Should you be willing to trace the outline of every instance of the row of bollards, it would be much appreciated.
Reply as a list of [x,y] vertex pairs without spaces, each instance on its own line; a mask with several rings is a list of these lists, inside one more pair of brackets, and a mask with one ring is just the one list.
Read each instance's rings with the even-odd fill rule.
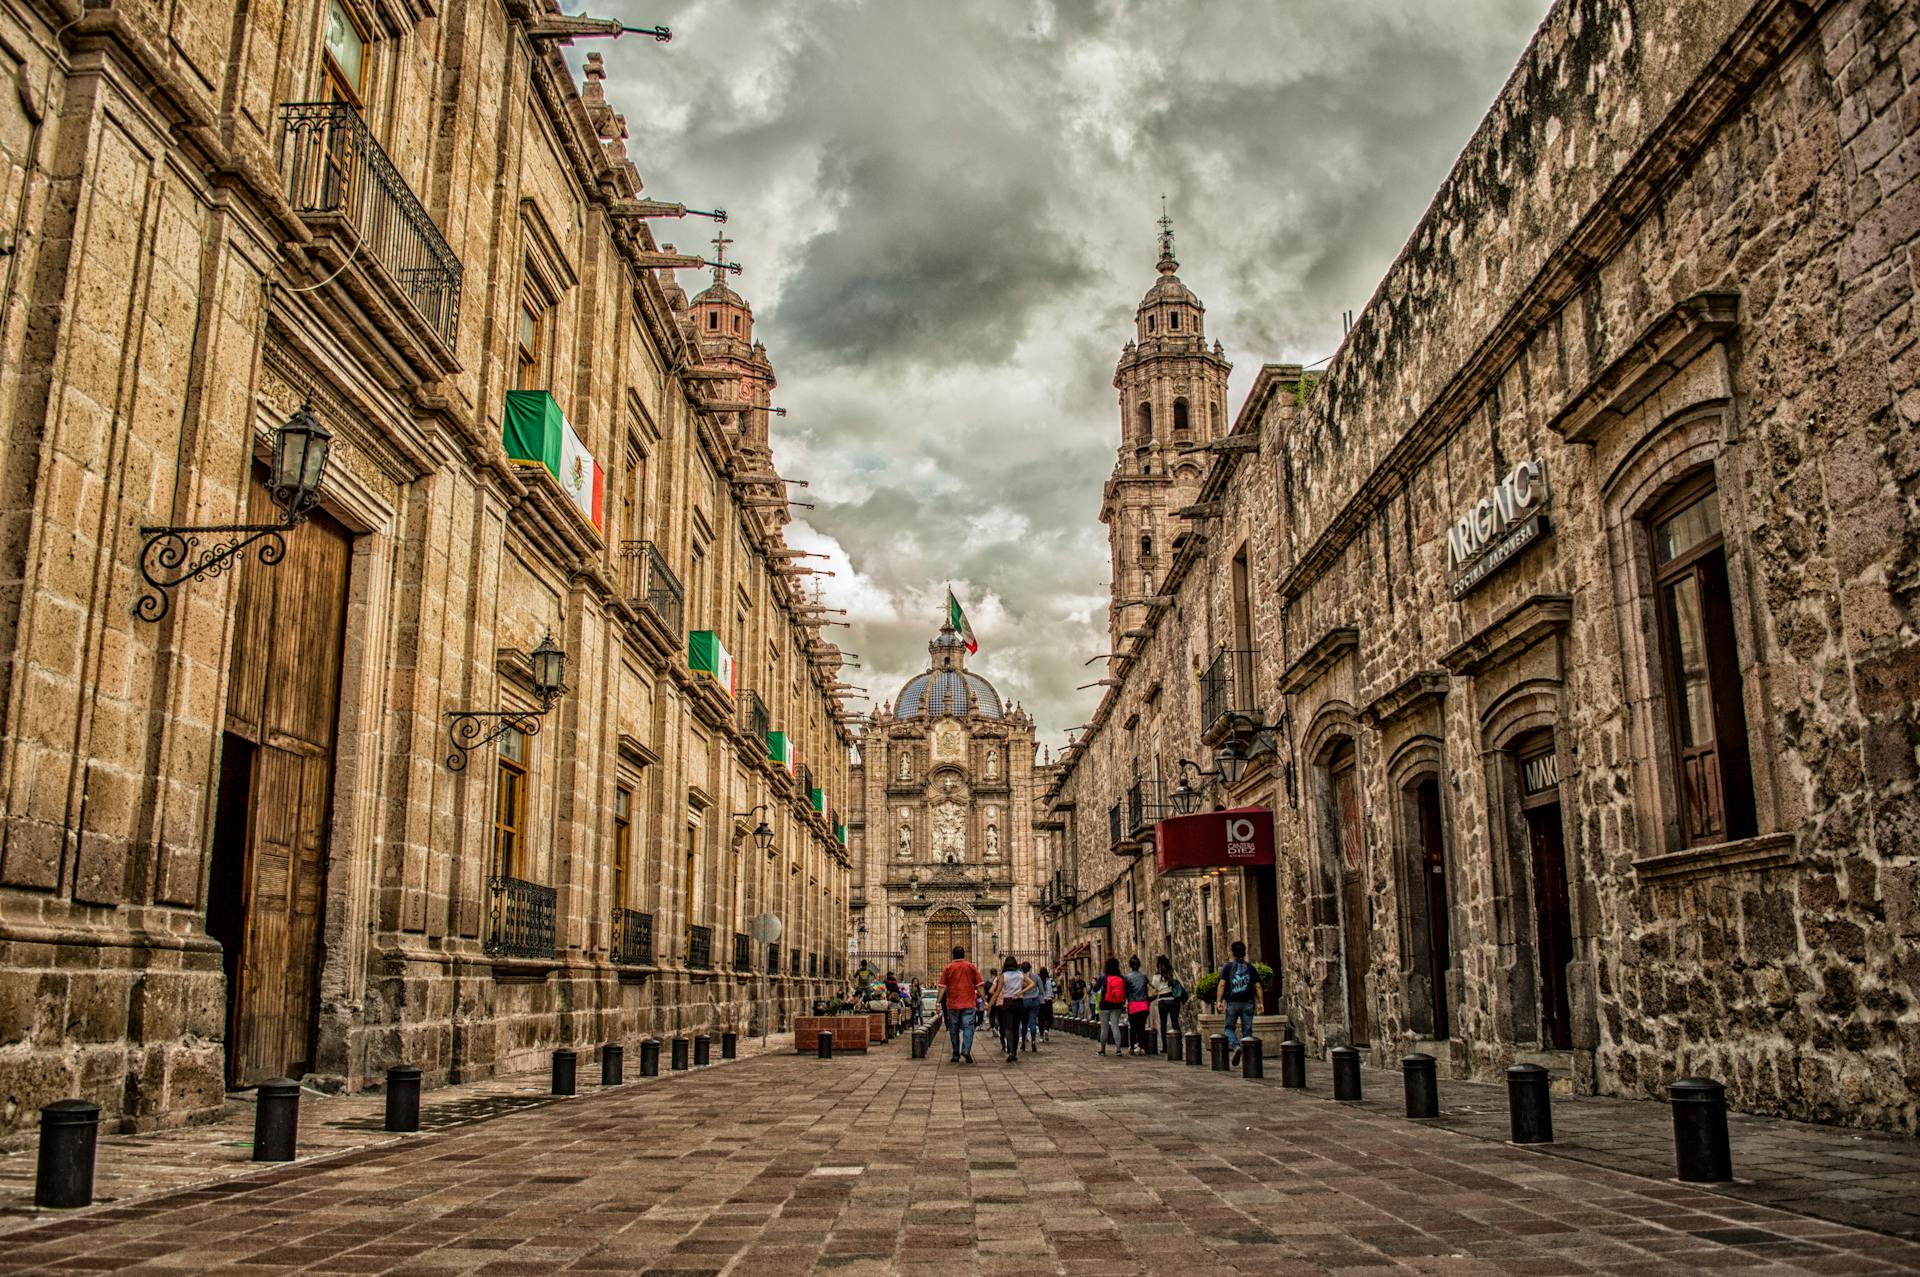
[[[1723,1085],[1708,1078],[1683,1078],[1669,1085],[1677,1176],[1683,1182],[1725,1182],[1733,1179]],[[1550,1076],[1539,1064],[1515,1064],[1507,1070],[1510,1140],[1516,1144],[1553,1143]],[[1402,1059],[1405,1110],[1409,1119],[1430,1120],[1440,1115],[1436,1060],[1432,1056],[1417,1052]],[[1159,1043],[1169,1061],[1199,1068],[1204,1058],[1214,1072],[1231,1072],[1230,1049],[1224,1034],[1159,1034]],[[1363,1098],[1360,1051],[1342,1046],[1329,1051],[1335,1101],[1358,1104]],[[1306,1088],[1306,1046],[1291,1035],[1279,1044],[1280,1086],[1290,1089]],[[1254,1037],[1243,1038],[1239,1069],[1244,1078],[1264,1078],[1263,1045]],[[1101,1032],[1096,1019],[1067,1016],[1057,1024],[1071,1034],[1097,1041]],[[1155,1037],[1150,1030],[1142,1045],[1155,1054]],[[823,1042],[822,1055],[831,1049]]]
[[[34,1199],[37,1207],[66,1210],[92,1204],[100,1106],[83,1099],[64,1099],[42,1107]],[[283,1162],[295,1160],[298,1140],[300,1082],[280,1077],[257,1084],[252,1161]],[[420,1131],[423,1069],[413,1065],[397,1065],[386,1071],[383,1130],[400,1134]],[[561,1047],[551,1054],[551,1094],[569,1096],[576,1094],[577,1052]],[[600,1048],[602,1086],[618,1086],[624,1083],[624,1046],[609,1042]],[[641,1077],[658,1077],[660,1041],[648,1038],[641,1043]],[[694,1065],[703,1066],[710,1062],[710,1037],[701,1034],[692,1040]],[[673,1068],[687,1068],[688,1039],[672,1039]],[[722,1059],[737,1059],[737,1034],[729,1030],[721,1036]]]

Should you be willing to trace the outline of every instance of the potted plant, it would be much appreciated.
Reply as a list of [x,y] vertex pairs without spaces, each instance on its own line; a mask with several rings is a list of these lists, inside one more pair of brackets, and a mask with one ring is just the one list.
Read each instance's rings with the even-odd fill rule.
[[1212,1009],[1218,999],[1219,972],[1209,972],[1202,975],[1194,982],[1192,996]]

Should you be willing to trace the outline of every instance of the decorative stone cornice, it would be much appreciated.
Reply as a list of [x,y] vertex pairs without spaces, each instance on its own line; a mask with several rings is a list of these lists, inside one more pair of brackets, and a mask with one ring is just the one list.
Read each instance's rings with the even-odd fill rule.
[[1312,644],[1286,668],[1280,679],[1280,689],[1285,694],[1296,694],[1316,681],[1332,668],[1345,654],[1357,648],[1359,640],[1359,629],[1353,626],[1336,626]]
[[1737,324],[1740,294],[1729,290],[1696,293],[1658,317],[1599,375],[1546,424],[1570,443],[1589,443],[1656,392],[1704,350],[1727,335]]
[[1442,657],[1442,664],[1453,674],[1472,677],[1486,669],[1506,662],[1568,625],[1572,615],[1571,595],[1532,595]]
[[1436,705],[1446,697],[1452,676],[1445,670],[1421,670],[1373,700],[1360,711],[1360,719],[1371,727],[1389,723],[1429,705]]

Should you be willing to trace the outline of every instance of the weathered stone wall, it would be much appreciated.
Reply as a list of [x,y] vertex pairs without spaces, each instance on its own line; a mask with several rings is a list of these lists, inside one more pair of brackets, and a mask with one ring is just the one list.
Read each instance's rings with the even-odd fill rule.
[[[526,29],[556,7],[457,2],[432,17],[383,8],[369,54],[365,123],[462,265],[460,322],[445,340],[349,231],[288,204],[281,104],[319,99],[324,3],[246,10],[188,0],[169,6],[0,3],[0,42],[20,56],[20,88],[0,116],[0,236],[11,242],[0,315],[0,570],[5,712],[0,767],[0,1134],[30,1125],[39,1104],[80,1093],[132,1127],[191,1120],[219,1109],[227,979],[206,922],[211,857],[238,581],[262,564],[180,587],[159,624],[133,617],[140,526],[244,518],[250,467],[304,395],[337,437],[320,504],[353,534],[325,851],[313,1073],[355,1087],[410,1059],[437,1081],[533,1064],[553,1046],[748,1022],[767,987],[787,1012],[832,988],[845,957],[847,866],[827,815],[846,808],[848,734],[838,718],[834,651],[798,619],[773,520],[743,504],[731,479],[742,466],[732,414],[697,410],[708,388],[667,371],[701,363],[683,292],[632,256],[656,248],[650,232],[604,211],[639,188],[598,83],[583,98],[554,50]],[[524,655],[549,631],[568,653],[568,687],[532,740],[521,874],[557,891],[554,956],[508,960],[488,955],[496,786],[491,756],[448,770],[448,708],[532,705]],[[500,442],[501,396],[516,385],[517,309],[526,297],[544,313],[537,374],[606,472],[604,533],[582,520],[548,476],[508,464]],[[653,623],[627,543],[646,540],[688,588],[683,628],[717,630],[773,719],[800,742],[829,812],[815,813],[726,699],[687,671],[684,635]],[[781,971],[763,984],[764,948],[734,972],[734,937],[764,908],[785,916]],[[655,961],[615,965],[609,950],[615,904],[653,915]],[[624,900],[613,899],[614,787],[633,790],[632,863]],[[713,971],[690,967],[688,925],[713,928]],[[742,838],[762,803],[777,834],[771,857]],[[636,509],[622,509],[630,453],[644,459]],[[44,57],[57,28],[68,66]]]
[[[1756,1110],[1914,1130],[1915,865],[1916,489],[1912,256],[1916,229],[1915,18],[1898,5],[1567,4],[1557,7],[1325,376],[1298,406],[1257,386],[1237,428],[1259,433],[1259,457],[1222,460],[1229,492],[1272,480],[1269,544],[1254,534],[1258,708],[1280,732],[1295,784],[1276,783],[1286,1004],[1307,1040],[1326,1045],[1352,1036],[1344,945],[1366,944],[1357,993],[1378,1059],[1419,1044],[1460,1072],[1488,1077],[1513,1059],[1541,1059],[1572,1087],[1648,1095],[1688,1072],[1724,1078],[1735,1103]],[[1710,474],[1719,494],[1752,766],[1756,835],[1701,848],[1684,844],[1647,556],[1647,510],[1682,480]],[[1067,770],[1059,796],[1074,802],[1083,890],[1098,893],[1119,869],[1094,850],[1138,733],[1194,671],[1158,624],[1142,642]],[[1530,739],[1552,741],[1570,906],[1570,1047],[1547,1041],[1533,861],[1513,751]],[[1537,457],[1550,477],[1549,532],[1455,602],[1447,529],[1518,462]],[[1434,782],[1442,817],[1451,971],[1424,967],[1428,916],[1414,794]],[[1237,540],[1230,532],[1197,554],[1165,615],[1196,637],[1224,626],[1222,572]],[[1357,754],[1360,896],[1343,900],[1330,764],[1343,741]],[[1435,1040],[1430,987],[1444,987],[1451,1031]],[[1197,718],[1175,725],[1196,750]],[[1185,582],[1213,579],[1207,600]]]

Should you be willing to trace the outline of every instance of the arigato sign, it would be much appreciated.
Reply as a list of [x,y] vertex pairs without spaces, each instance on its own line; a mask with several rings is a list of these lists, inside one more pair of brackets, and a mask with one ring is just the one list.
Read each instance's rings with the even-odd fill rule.
[[1542,510],[1550,497],[1544,460],[1536,458],[1518,463],[1448,529],[1449,563],[1456,574],[1450,586],[1451,597],[1457,600],[1475,588],[1492,573],[1549,530]]

